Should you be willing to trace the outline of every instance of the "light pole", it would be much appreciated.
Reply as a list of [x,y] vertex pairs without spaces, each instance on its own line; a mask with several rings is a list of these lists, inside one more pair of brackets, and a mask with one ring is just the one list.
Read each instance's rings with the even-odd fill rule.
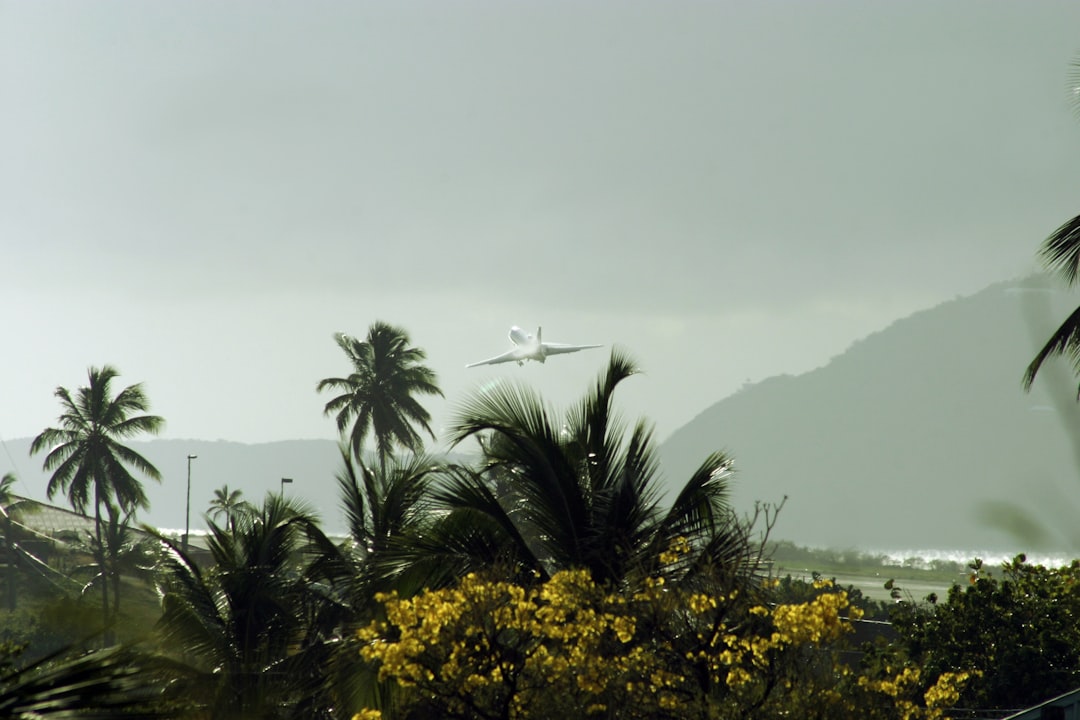
[[280,493],[283,498],[284,490],[284,484],[293,484],[293,478],[281,478]]
[[185,531],[182,540],[182,548],[186,554],[188,547],[190,512],[191,480],[191,461],[197,459],[197,455],[191,454],[187,454],[187,493],[186,502],[185,525]]

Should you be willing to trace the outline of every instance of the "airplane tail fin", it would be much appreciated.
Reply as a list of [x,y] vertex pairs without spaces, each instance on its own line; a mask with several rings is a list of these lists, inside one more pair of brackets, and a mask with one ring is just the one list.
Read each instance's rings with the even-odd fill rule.
[[542,327],[538,326],[536,337],[537,341],[538,344],[542,345]]

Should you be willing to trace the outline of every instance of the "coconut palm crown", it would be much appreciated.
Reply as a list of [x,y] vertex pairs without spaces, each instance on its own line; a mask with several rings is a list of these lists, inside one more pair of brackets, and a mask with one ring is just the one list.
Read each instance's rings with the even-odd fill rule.
[[[423,549],[429,561],[461,571],[507,562],[522,572],[546,576],[560,569],[586,568],[597,582],[625,587],[661,571],[676,581],[733,573],[745,579],[755,574],[760,553],[751,540],[747,526],[736,517],[727,500],[732,460],[719,451],[707,457],[666,508],[659,504],[660,475],[651,426],[640,420],[630,427],[618,419],[612,399],[618,386],[638,371],[630,357],[616,348],[593,388],[566,416],[558,417],[533,391],[522,385],[502,383],[477,394],[460,408],[450,439],[459,442],[471,437],[480,437],[486,464],[478,473],[460,469],[436,496],[450,510],[444,521],[427,534],[431,546]],[[677,564],[661,560],[675,543],[687,549]],[[439,557],[439,546],[449,548],[446,557]]]
[[430,413],[415,399],[417,395],[442,395],[434,371],[422,364],[427,355],[422,349],[410,346],[410,338],[405,330],[377,320],[370,327],[364,342],[342,332],[334,335],[335,341],[347,356],[352,366],[352,372],[347,376],[322,379],[317,386],[318,391],[333,390],[341,393],[328,402],[324,409],[325,415],[335,415],[337,426],[343,437],[348,433],[353,455],[361,460],[363,444],[370,432],[375,438],[377,455],[382,466],[391,455],[396,444],[416,453],[423,449],[423,441],[417,426],[435,439],[434,433],[430,427]]
[[251,506],[242,499],[242,491],[238,489],[230,491],[226,483],[220,488],[214,490],[214,498],[211,500],[207,514],[209,518],[215,520],[220,517],[224,519],[226,526],[231,532],[235,532],[237,519],[242,513],[252,511]]
[[88,385],[77,389],[74,393],[63,387],[57,387],[54,394],[60,400],[62,412],[58,419],[59,427],[46,428],[32,442],[29,452],[33,455],[48,449],[43,468],[53,472],[46,489],[49,499],[62,490],[75,510],[85,513],[92,500],[96,509],[113,497],[122,511],[148,507],[149,503],[140,481],[132,473],[129,467],[159,482],[161,474],[145,457],[120,442],[144,433],[157,434],[165,423],[160,416],[136,414],[146,412],[150,406],[140,384],[131,385],[112,396],[112,382],[119,374],[115,368],[107,365],[100,368],[91,367],[88,372]]

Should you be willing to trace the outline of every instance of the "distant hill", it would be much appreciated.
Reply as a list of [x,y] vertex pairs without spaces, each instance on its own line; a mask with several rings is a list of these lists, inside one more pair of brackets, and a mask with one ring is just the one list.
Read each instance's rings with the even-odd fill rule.
[[734,455],[737,473],[733,497],[739,509],[750,510],[755,500],[774,501],[790,496],[773,535],[803,544],[866,549],[970,549],[1080,551],[1080,472],[1076,454],[1080,437],[1080,408],[1075,401],[1078,386],[1061,362],[1047,369],[1029,395],[1022,391],[1020,379],[1035,350],[1080,299],[1051,289],[1041,278],[998,285],[915,314],[861,340],[826,365],[803,375],[774,377],[746,387],[717,403],[670,436],[662,447],[665,472],[672,485],[684,481],[709,451],[721,449]]
[[[241,489],[246,500],[260,502],[266,492],[277,492],[282,488],[281,477],[292,478],[294,482],[284,486],[286,494],[304,499],[318,511],[327,529],[334,531],[346,527],[338,507],[338,497],[335,476],[342,466],[337,442],[328,440],[300,440],[255,444],[215,441],[159,439],[129,442],[131,446],[150,460],[164,476],[161,484],[151,481],[143,482],[151,503],[150,511],[139,513],[139,520],[160,528],[182,530],[184,526],[187,482],[187,454],[199,456],[192,463],[191,502],[191,528],[205,529],[203,518],[216,489],[227,483],[231,489]],[[36,499],[44,499],[49,474],[40,471],[44,456],[28,457],[30,438],[6,440],[7,451],[17,463],[15,470],[20,482],[14,489],[17,494]],[[0,454],[0,472],[6,472],[10,462],[6,455]],[[54,504],[67,505],[64,496],[56,496]]]
[[[193,454],[191,481],[191,529],[206,529],[204,517],[216,489],[227,483],[232,490],[242,490],[244,500],[260,503],[267,492],[284,492],[309,504],[318,514],[326,531],[333,533],[344,532],[346,524],[340,505],[336,476],[343,467],[337,441],[313,439],[251,444],[223,441],[155,439],[127,443],[153,463],[163,475],[162,483],[144,480],[144,486],[151,504],[150,510],[139,512],[138,521],[158,528],[182,531],[184,527],[187,483],[187,455]],[[7,453],[0,452],[0,474],[14,471],[19,481],[14,490],[16,494],[37,500],[45,500],[49,474],[41,470],[43,455],[29,457],[30,437],[5,441]],[[66,497],[57,494],[51,502],[56,505],[67,507]],[[456,454],[450,458],[460,462],[466,459]],[[281,484],[281,478],[291,478],[293,483]]]

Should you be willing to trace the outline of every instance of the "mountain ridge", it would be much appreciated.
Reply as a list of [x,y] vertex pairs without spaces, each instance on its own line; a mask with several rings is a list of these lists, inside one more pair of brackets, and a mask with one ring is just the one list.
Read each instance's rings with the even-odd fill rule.
[[942,547],[1031,549],[1032,537],[1019,538],[1003,529],[1025,519],[1047,516],[1047,531],[1036,545],[1073,544],[1072,532],[1049,523],[1048,498],[1080,508],[1080,488],[1075,463],[1080,411],[1074,403],[1060,403],[1063,382],[1070,401],[1076,390],[1061,362],[1047,366],[1030,395],[1023,392],[1020,381],[1038,339],[1045,339],[1070,298],[1050,290],[1038,279],[998,283],[970,296],[958,298],[912,314],[862,338],[824,365],[797,376],[776,376],[748,386],[714,404],[671,435],[660,448],[670,484],[689,476],[696,459],[717,448],[732,452],[737,472],[732,495],[735,506],[746,511],[756,501],[788,500],[776,529],[776,535],[807,544],[837,547]]

